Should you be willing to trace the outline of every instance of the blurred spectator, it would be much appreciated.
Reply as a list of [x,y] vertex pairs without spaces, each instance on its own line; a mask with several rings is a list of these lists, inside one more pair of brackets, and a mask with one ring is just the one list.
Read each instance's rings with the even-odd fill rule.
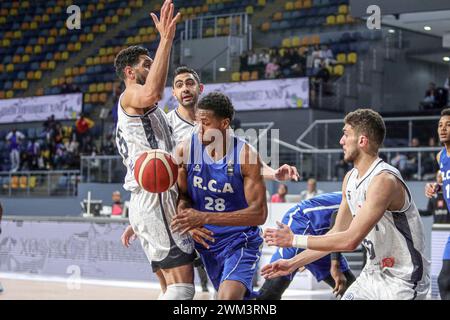
[[331,66],[329,65],[334,64],[337,62],[334,57],[334,55],[332,51],[328,46],[329,45],[323,45],[321,54],[322,58],[325,63],[326,66]]
[[122,215],[123,211],[123,205],[121,199],[121,195],[119,191],[114,191],[112,195],[112,200],[113,204],[112,205],[112,210],[111,215],[114,216]]
[[9,145],[10,157],[11,165],[11,169],[9,169],[13,172],[16,172],[20,167],[20,144],[23,139],[25,139],[25,135],[21,132],[19,130],[18,132],[16,128],[14,128],[9,132],[6,137],[6,141],[7,141]]
[[85,116],[82,112],[75,123],[76,134],[77,136],[77,140],[80,146],[80,149],[83,150],[85,145],[85,141],[86,139],[89,135],[89,131],[94,125],[94,121]]
[[240,67],[239,72],[242,72],[248,70],[248,54],[247,52],[243,52],[240,56]]
[[248,69],[249,71],[253,71],[256,70],[258,62],[258,57],[256,53],[253,50],[249,53],[247,61]]
[[[427,180],[432,178],[434,177],[434,173],[439,169],[438,163],[436,161],[436,156],[434,152],[422,152],[422,158],[423,176],[423,180]],[[434,137],[430,137],[428,143],[428,147],[437,147],[436,140]]]
[[40,146],[39,142],[35,139],[30,139],[28,142],[26,150],[26,154],[27,170],[37,170],[38,168],[38,157],[40,153]]
[[[448,211],[446,203],[442,192],[438,192],[435,196],[429,199],[426,212],[421,211],[421,215],[428,216],[432,215],[433,217],[434,223],[445,224],[450,224],[450,212]],[[442,185],[442,176],[440,172],[441,171],[437,171],[436,176],[436,182]]]
[[313,82],[316,93],[319,93],[321,90],[323,93],[328,92],[327,85],[330,78],[330,73],[324,61],[320,63],[320,67],[316,74],[315,75]]
[[323,191],[319,189],[317,189],[317,182],[314,178],[310,178],[307,182],[307,190],[302,191],[300,194],[300,200],[307,200],[316,196],[323,193]]
[[273,203],[282,203],[286,202],[286,201],[285,197],[288,192],[288,188],[287,185],[283,184],[280,184],[278,187],[277,193],[273,195],[272,194],[271,201]]
[[104,143],[102,147],[101,152],[104,155],[115,155],[117,150],[113,137],[111,134],[108,134]]
[[431,109],[435,107],[436,97],[436,84],[430,81],[429,88],[426,90],[424,99],[423,99],[421,104],[424,109]]
[[265,78],[268,79],[273,79],[278,77],[279,75],[279,71],[280,67],[277,63],[277,61],[274,57],[266,66],[265,71]]
[[446,90],[450,90],[450,71],[449,69],[449,74],[446,78],[445,82],[444,83],[444,87]]

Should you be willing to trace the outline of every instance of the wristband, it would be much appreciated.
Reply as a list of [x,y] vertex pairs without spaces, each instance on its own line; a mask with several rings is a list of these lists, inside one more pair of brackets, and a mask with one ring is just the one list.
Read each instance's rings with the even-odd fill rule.
[[296,248],[307,249],[307,240],[308,236],[300,235],[294,235],[292,243],[292,247]]

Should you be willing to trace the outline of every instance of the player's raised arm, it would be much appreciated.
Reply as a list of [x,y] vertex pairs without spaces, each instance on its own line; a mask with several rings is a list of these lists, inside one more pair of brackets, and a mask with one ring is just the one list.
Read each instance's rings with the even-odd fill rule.
[[227,226],[257,226],[265,223],[267,216],[267,206],[264,180],[260,173],[261,165],[259,159],[252,149],[246,145],[242,156],[245,159],[256,159],[255,164],[245,160],[241,162],[241,170],[244,182],[244,191],[248,207],[235,211],[220,213],[201,212],[193,209],[182,210],[172,222],[173,231],[180,231],[183,233],[193,228],[208,224]]
[[[125,108],[146,108],[154,106],[162,97],[167,79],[170,54],[176,29],[176,24],[180,15],[178,12],[174,18],[174,6],[171,0],[166,0],[161,8],[159,20],[155,13],[150,14],[160,35],[160,41],[155,56],[154,61],[149,60],[143,63],[149,63],[149,71],[144,84],[135,83],[127,88],[122,99],[122,106]],[[129,72],[131,77],[135,76],[131,67],[123,71]]]

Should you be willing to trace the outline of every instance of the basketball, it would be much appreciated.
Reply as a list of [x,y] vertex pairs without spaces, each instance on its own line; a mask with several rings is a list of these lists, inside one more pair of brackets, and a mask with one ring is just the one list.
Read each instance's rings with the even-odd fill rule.
[[172,156],[168,152],[157,149],[155,150],[148,151],[140,155],[135,164],[134,172],[135,178],[139,185],[141,187],[145,190],[152,193],[161,193],[166,191],[172,187],[176,183],[178,175],[178,168]]

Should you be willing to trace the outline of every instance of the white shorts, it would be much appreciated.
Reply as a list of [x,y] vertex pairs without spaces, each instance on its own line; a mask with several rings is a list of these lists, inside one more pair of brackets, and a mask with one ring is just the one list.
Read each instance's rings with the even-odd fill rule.
[[194,244],[192,239],[189,234],[181,235],[178,233],[171,233],[170,225],[176,213],[176,209],[178,194],[177,187],[173,186],[169,191],[158,194],[150,193],[144,190],[132,193],[130,201],[129,216],[130,223],[140,241],[143,248],[152,266],[154,272],[160,269],[167,269],[191,263],[193,262],[196,256],[194,252]]
[[422,300],[426,299],[430,286],[429,276],[427,276],[420,282],[416,284],[386,274],[380,271],[368,271],[364,269],[354,283],[347,289],[341,300]]

